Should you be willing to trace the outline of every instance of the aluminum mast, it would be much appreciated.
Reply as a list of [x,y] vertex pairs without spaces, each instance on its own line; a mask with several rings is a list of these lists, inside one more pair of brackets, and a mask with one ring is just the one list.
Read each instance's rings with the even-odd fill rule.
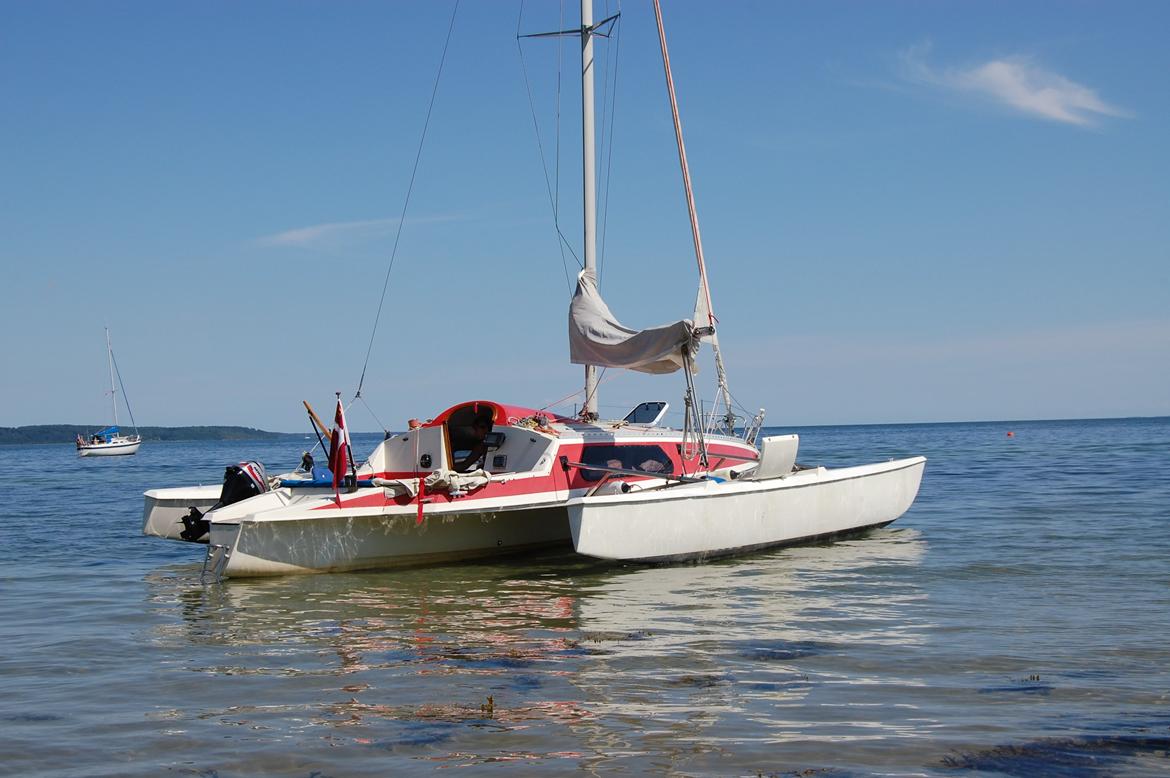
[[[593,48],[593,17],[592,0],[581,0],[581,41],[583,206],[584,254],[584,271],[596,278],[596,200],[594,91]],[[596,365],[585,365],[585,397],[581,414],[583,419],[595,419],[598,415],[598,383]]]

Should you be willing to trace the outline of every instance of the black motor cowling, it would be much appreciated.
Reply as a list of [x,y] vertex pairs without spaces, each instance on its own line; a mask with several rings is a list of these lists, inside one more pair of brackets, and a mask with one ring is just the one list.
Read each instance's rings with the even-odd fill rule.
[[268,491],[268,483],[264,466],[256,461],[245,461],[225,468],[225,475],[220,497],[216,507],[222,507]]
[[[207,513],[268,491],[268,484],[264,466],[256,461],[247,461],[225,467],[225,474],[220,496],[218,501],[208,509]],[[209,521],[204,518],[205,513],[200,511],[195,507],[191,507],[189,513],[181,519],[185,529],[179,534],[182,539],[189,541],[197,541],[209,532]]]

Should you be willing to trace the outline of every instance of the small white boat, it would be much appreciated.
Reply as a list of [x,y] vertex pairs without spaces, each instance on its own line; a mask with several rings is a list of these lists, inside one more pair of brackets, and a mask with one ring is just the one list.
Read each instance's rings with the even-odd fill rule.
[[139,435],[121,435],[118,426],[112,426],[92,435],[87,440],[79,435],[75,443],[79,457],[131,455],[137,452],[141,444],[141,439]]
[[[118,422],[118,413],[117,388],[115,384],[115,376],[116,372],[119,386],[122,381],[113,356],[108,327],[106,329],[106,335],[113,415],[113,424],[98,432],[84,436],[78,434],[75,439],[75,445],[79,456],[85,457],[98,456],[118,456],[136,454],[141,444],[141,438],[135,426],[135,435],[122,435]],[[133,415],[126,400],[132,423]],[[123,397],[125,400],[125,393],[123,389]]]

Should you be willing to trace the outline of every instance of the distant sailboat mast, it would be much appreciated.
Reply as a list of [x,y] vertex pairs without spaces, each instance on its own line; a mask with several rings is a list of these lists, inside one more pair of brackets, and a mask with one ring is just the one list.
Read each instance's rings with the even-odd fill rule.
[[110,390],[113,408],[113,426],[117,428],[119,424],[118,420],[116,390],[112,352],[112,348],[108,326],[105,330],[107,345],[108,362],[111,390]]

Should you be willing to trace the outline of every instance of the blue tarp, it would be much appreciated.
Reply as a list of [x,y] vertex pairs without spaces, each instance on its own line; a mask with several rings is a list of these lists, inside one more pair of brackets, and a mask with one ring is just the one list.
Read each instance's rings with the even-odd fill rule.
[[[332,477],[326,478],[318,478],[311,480],[287,479],[282,479],[280,483],[281,487],[295,488],[318,487],[316,488],[325,487],[333,488]],[[373,486],[372,480],[367,479],[358,479],[356,483],[357,487],[368,487]]]
[[110,426],[94,434],[104,437],[107,437],[120,434],[120,428],[117,426]]

